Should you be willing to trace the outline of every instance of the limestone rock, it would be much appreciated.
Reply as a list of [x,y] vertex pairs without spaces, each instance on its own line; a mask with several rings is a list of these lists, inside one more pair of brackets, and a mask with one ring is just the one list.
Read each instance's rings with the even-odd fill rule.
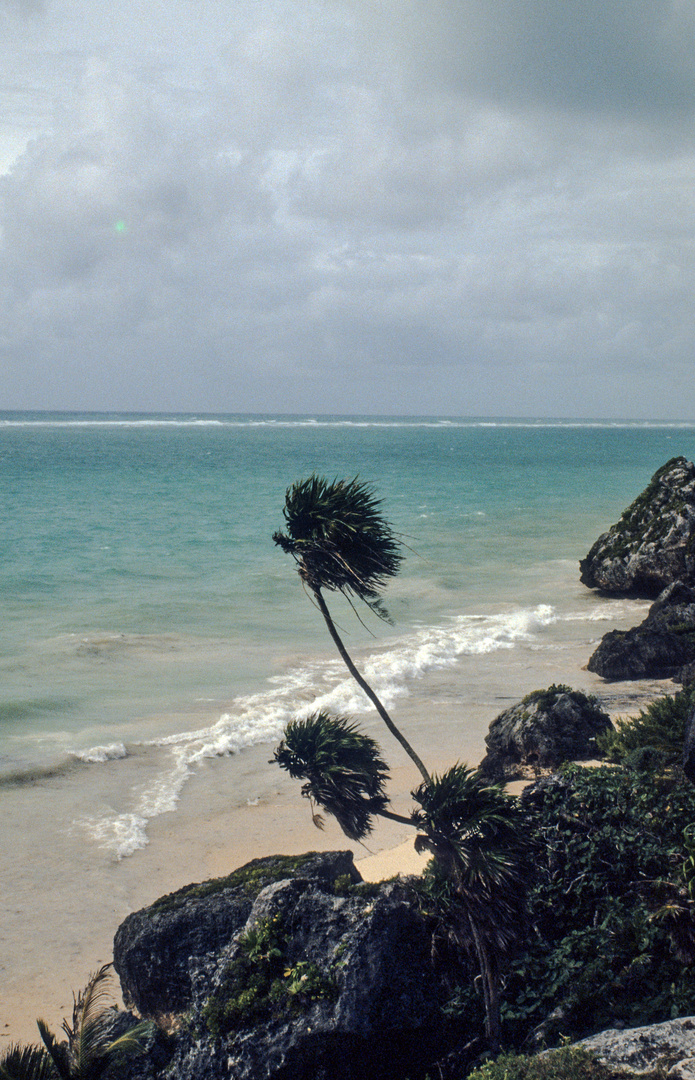
[[638,626],[626,631],[614,630],[605,635],[588,662],[588,669],[606,679],[613,681],[644,678],[687,678],[688,666],[695,662],[695,589],[680,582],[676,582],[667,587],[651,607],[645,620]]
[[681,456],[671,460],[655,473],[646,489],[624,512],[619,522],[599,537],[580,564],[581,580],[587,586],[606,593],[649,598],[658,596],[667,586],[676,581],[695,586],[695,465]]
[[246,922],[258,893],[269,883],[299,873],[311,877],[332,881],[346,874],[356,881],[361,880],[350,851],[321,853],[309,853],[296,858],[277,856],[253,860],[229,876],[189,886],[159,899],[151,906],[128,916],[118,929],[114,941],[114,968],[120,979],[125,1005],[136,1008],[143,1017],[155,1020],[184,1011],[191,1005],[193,972],[205,955],[216,955]]
[[553,770],[565,761],[590,759],[596,756],[596,736],[612,726],[609,716],[602,711],[595,700],[567,686],[552,686],[546,690],[535,691],[518,703],[500,714],[491,724],[486,739],[487,753],[480,766],[481,773],[494,778],[506,780],[521,776],[531,776],[540,770]]
[[580,1044],[609,1066],[618,1069],[624,1069],[637,1074],[650,1071],[660,1064],[669,1067],[682,1063],[684,1072],[678,1072],[676,1067],[672,1075],[685,1078],[694,1074],[686,1071],[686,1061],[695,1057],[695,1018],[688,1017],[642,1027],[622,1030],[610,1029],[584,1040]]
[[[267,867],[267,883],[257,890],[267,860],[256,860],[237,874],[254,882],[244,898],[230,891],[225,919],[220,914],[224,892],[243,888],[243,881],[219,889],[207,898],[174,894],[169,912],[151,908],[137,914],[140,934],[120,934],[118,973],[127,972],[124,990],[130,1000],[144,1002],[148,1015],[163,1015],[161,995],[186,1015],[173,1020],[166,1068],[147,1072],[148,1080],[170,1075],[182,1080],[346,1080],[365,1075],[375,1080],[419,1070],[448,1049],[441,1007],[445,992],[431,957],[431,932],[407,882],[396,881],[379,885],[350,884],[358,875],[346,868],[346,852],[317,857],[313,867]],[[178,973],[174,995],[164,985],[165,969],[170,962]],[[201,916],[210,928],[210,938],[192,927]],[[203,901],[216,901],[206,917]],[[174,929],[180,936],[176,949],[171,942]],[[148,917],[153,925],[150,934],[143,933]]]

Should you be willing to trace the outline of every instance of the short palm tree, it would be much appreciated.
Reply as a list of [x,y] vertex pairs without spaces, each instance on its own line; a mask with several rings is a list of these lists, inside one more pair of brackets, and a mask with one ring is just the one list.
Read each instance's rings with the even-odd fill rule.
[[12,1047],[0,1058],[0,1080],[107,1080],[118,1075],[119,1066],[124,1057],[143,1052],[143,1036],[150,1027],[149,1023],[141,1023],[115,1038],[113,1030],[114,1012],[105,1002],[109,994],[110,964],[106,964],[92,975],[86,987],[74,1000],[72,1027],[64,1020],[62,1027],[68,1040],[59,1042],[43,1020],[36,1020],[44,1046]]
[[503,965],[518,942],[524,927],[526,859],[528,848],[516,803],[500,786],[487,783],[478,772],[460,763],[420,786],[412,793],[418,807],[412,815],[413,824],[420,830],[415,848],[432,852],[438,871],[453,888],[449,906],[457,924],[457,936],[461,945],[474,955],[480,970],[486,1019],[486,1034],[492,1047],[498,1047],[500,1039],[500,987]]
[[12,1045],[0,1057],[0,1080],[56,1080],[57,1074],[52,1059],[43,1047],[33,1046],[16,1046]]
[[274,542],[295,559],[301,580],[310,590],[323,617],[330,635],[351,675],[374,705],[383,721],[417,767],[425,781],[429,779],[428,771],[415,751],[397,727],[377,695],[358,670],[343,643],[324,599],[323,590],[341,592],[351,603],[353,597],[361,600],[382,619],[389,619],[380,594],[387,581],[398,573],[402,559],[401,545],[380,512],[380,503],[369,486],[358,479],[329,481],[314,475],[287,488],[283,512],[287,532],[276,531],[273,535]]

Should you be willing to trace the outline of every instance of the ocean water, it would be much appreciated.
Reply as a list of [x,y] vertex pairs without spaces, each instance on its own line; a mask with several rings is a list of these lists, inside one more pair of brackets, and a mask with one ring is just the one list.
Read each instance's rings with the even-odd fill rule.
[[244,771],[244,751],[257,744],[273,748],[289,718],[326,706],[363,720],[389,751],[367,702],[347,677],[290,560],[272,542],[288,484],[311,473],[372,481],[387,517],[406,544],[403,570],[384,596],[394,624],[385,625],[364,612],[362,624],[340,598],[330,602],[349,648],[423,755],[460,740],[462,749],[480,748],[489,719],[519,696],[555,680],[576,684],[595,642],[608,628],[639,622],[646,605],[598,597],[579,584],[578,561],[670,456],[695,454],[695,424],[363,417],[0,413],[0,799],[26,800],[27,822],[36,790],[54,791],[55,806],[75,842],[117,861],[146,847],[154,820],[173,812],[207,762],[223,762],[235,798],[253,802],[254,782]]

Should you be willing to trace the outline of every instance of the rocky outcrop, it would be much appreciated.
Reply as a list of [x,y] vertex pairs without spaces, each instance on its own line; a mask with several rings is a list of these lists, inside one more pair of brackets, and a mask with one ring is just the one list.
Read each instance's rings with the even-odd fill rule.
[[155,1020],[185,1011],[192,1005],[194,972],[207,955],[216,956],[248,920],[255,900],[264,886],[300,873],[307,878],[332,882],[346,874],[354,883],[361,880],[350,851],[321,853],[309,853],[296,857],[276,856],[254,860],[225,877],[187,886],[176,892],[162,897],[149,907],[130,914],[117,930],[114,941],[114,968],[120,978],[124,1003],[134,1008],[144,1017]]
[[626,631],[614,630],[605,635],[588,662],[588,669],[606,679],[613,681],[646,678],[674,678],[679,681],[688,680],[690,671],[689,665],[695,664],[695,589],[677,581],[665,590],[651,607],[645,620],[638,626]]
[[674,1080],[684,1080],[695,1076],[695,1018],[688,1017],[642,1027],[622,1030],[610,1029],[580,1042],[583,1046],[609,1067],[638,1074],[652,1071],[659,1065],[668,1069]]
[[[396,881],[379,885],[361,884],[349,851],[315,856],[310,860],[256,860],[227,879],[181,891],[128,918],[116,935],[115,963],[127,1002],[135,1003],[143,1015],[161,1020],[167,1012],[171,1034],[166,1074],[184,1080],[322,1080],[347,1080],[362,1075],[377,1079],[417,1072],[447,1049],[441,1008],[444,990],[431,958],[431,932],[407,882]],[[164,1074],[150,1070],[150,1078]]]
[[607,593],[646,598],[656,597],[669,585],[677,581],[695,587],[695,464],[677,456],[656,472],[645,491],[624,512],[619,522],[597,539],[585,559],[580,561],[581,581],[587,586]]
[[612,726],[609,716],[601,710],[596,700],[568,687],[554,685],[546,690],[534,691],[517,704],[501,713],[491,724],[486,739],[487,753],[480,766],[480,770],[484,775],[501,780],[532,776],[540,770],[553,770],[565,761],[590,759],[597,756],[595,737]]

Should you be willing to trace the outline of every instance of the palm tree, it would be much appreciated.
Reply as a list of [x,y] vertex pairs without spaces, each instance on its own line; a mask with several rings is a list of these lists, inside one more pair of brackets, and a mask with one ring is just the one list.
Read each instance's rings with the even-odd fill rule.
[[371,487],[357,479],[328,481],[313,474],[306,480],[297,482],[287,489],[283,513],[287,531],[273,533],[273,541],[296,560],[299,577],[312,593],[330,634],[349,672],[374,705],[383,721],[417,767],[425,782],[430,776],[420,758],[397,727],[377,695],[358,670],[343,643],[324,599],[323,590],[341,592],[351,604],[353,596],[362,601],[381,619],[390,620],[379,593],[390,578],[397,574],[402,560],[401,545],[380,512],[381,501],[374,496]]
[[119,1036],[114,1037],[114,1012],[106,1003],[111,964],[107,964],[91,976],[84,990],[74,1000],[72,1027],[65,1021],[61,1024],[68,1040],[59,1042],[43,1020],[36,1020],[44,1046],[12,1047],[0,1058],[0,1080],[106,1080],[117,1075],[116,1071],[123,1057],[143,1052],[142,1038],[151,1026],[144,1021]]
[[[430,851],[434,858],[438,902],[444,910],[458,945],[472,956],[480,971],[486,1020],[486,1034],[493,1049],[500,1041],[500,984],[503,967],[523,931],[525,899],[523,864],[527,849],[516,804],[499,786],[488,784],[474,771],[461,763],[421,784],[412,794],[418,806],[408,817],[390,811],[384,785],[389,773],[376,743],[346,719],[319,713],[309,718],[290,722],[273,759],[294,778],[304,780],[302,795],[334,816],[349,839],[363,840],[372,829],[375,814],[417,828],[416,849]],[[322,818],[312,811],[313,822],[322,828]]]
[[500,1041],[500,988],[503,965],[518,942],[523,929],[525,905],[524,866],[528,847],[516,804],[499,785],[489,784],[476,771],[458,762],[440,776],[433,776],[429,783],[420,785],[412,794],[419,807],[412,815],[413,824],[422,831],[416,839],[416,849],[431,851],[439,872],[452,887],[453,895],[448,897],[450,912],[457,924],[457,937],[463,948],[475,956],[481,975],[487,1037],[491,1046],[497,1049]]
[[62,1027],[68,1042],[58,1042],[43,1020],[37,1020],[39,1032],[61,1080],[97,1080],[111,1076],[123,1057],[143,1052],[142,1037],[151,1026],[144,1021],[114,1039],[113,1030],[114,1013],[106,1003],[110,991],[111,964],[106,964],[90,977],[86,987],[74,1000],[72,1026],[64,1019]]
[[[522,931],[526,894],[523,886],[524,836],[515,802],[498,786],[488,784],[473,770],[459,763],[439,776],[432,777],[347,653],[323,597],[323,590],[341,592],[351,604],[353,596],[363,601],[381,618],[389,619],[379,592],[398,571],[402,559],[399,543],[380,513],[380,504],[369,487],[357,480],[331,482],[313,475],[287,489],[284,511],[287,532],[275,532],[273,540],[295,559],[301,580],[310,589],[345,665],[418,768],[424,781],[412,794],[418,806],[408,817],[390,811],[384,787],[389,772],[376,743],[347,719],[322,713],[289,723],[273,759],[296,779],[305,780],[301,794],[336,817],[347,836],[360,841],[371,831],[375,814],[419,829],[415,846],[431,851],[442,886],[442,898],[460,946],[473,956],[481,975],[488,1041],[494,1049],[500,1044],[499,992],[503,965]],[[322,818],[312,811],[314,823],[322,827]]]

